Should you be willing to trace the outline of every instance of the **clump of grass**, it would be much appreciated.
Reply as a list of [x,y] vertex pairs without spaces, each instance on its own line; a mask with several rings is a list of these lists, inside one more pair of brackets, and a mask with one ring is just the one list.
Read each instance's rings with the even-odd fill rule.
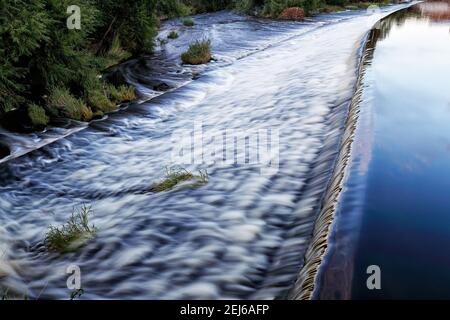
[[182,54],[181,58],[183,63],[187,64],[196,65],[207,63],[211,60],[212,56],[211,55],[211,42],[208,40],[203,40],[201,41],[197,41],[191,44],[186,52]]
[[45,127],[49,122],[49,118],[46,114],[45,110],[42,107],[35,104],[30,104],[28,108],[28,115],[30,119],[32,126],[36,128],[43,127]]
[[176,31],[172,31],[168,34],[167,38],[170,39],[177,39],[179,36],[177,32]]
[[54,113],[64,117],[82,121],[88,121],[92,119],[93,114],[91,109],[80,99],[75,98],[66,88],[56,87],[52,91],[49,97],[49,108],[53,109]]
[[183,25],[187,27],[191,27],[195,25],[194,21],[192,19],[188,18],[184,19],[183,20]]
[[80,209],[74,211],[68,221],[60,227],[50,226],[45,238],[44,242],[48,250],[60,253],[72,252],[80,248],[90,240],[95,237],[98,230],[94,225],[89,225],[89,216],[92,215],[92,210],[90,206],[83,205]]
[[110,86],[109,85],[106,91],[107,91],[109,97],[114,103],[118,103],[127,102],[134,100],[137,98],[135,90],[133,87],[126,85],[122,85],[118,87]]
[[114,65],[131,57],[131,54],[127,51],[123,49],[120,40],[118,36],[115,36],[112,41],[111,46],[109,50],[106,54],[105,56],[106,62],[106,68],[110,67]]
[[196,180],[192,187],[198,187],[207,183],[209,179],[208,174],[206,170],[204,171],[200,170],[198,175],[195,175],[191,172],[183,168],[179,168],[171,169],[166,168],[166,177],[161,181],[157,183],[149,189],[152,192],[157,192],[155,193],[167,191],[172,189],[176,186],[184,182]]
[[106,95],[99,91],[95,91],[88,94],[88,101],[90,106],[97,112],[97,111],[101,111],[102,113],[109,112],[114,111],[112,110],[116,109],[116,104],[111,101]]

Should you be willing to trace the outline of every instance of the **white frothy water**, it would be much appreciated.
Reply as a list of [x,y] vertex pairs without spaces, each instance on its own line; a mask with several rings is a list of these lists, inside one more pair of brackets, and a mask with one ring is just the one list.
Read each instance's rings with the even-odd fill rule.
[[[228,12],[207,16],[206,22],[197,26],[209,31],[229,63],[207,67],[201,78],[143,104],[130,107],[128,111],[113,115],[107,121],[93,124],[89,128],[21,158],[10,161],[1,167],[0,232],[0,284],[35,297],[64,299],[69,297],[65,271],[68,265],[75,264],[82,269],[83,298],[205,299],[226,298],[245,298],[268,299],[283,296],[294,282],[300,268],[323,192],[330,176],[349,102],[352,96],[356,77],[357,52],[366,31],[368,17],[361,13],[335,15],[337,19],[321,19],[305,24],[272,24],[268,33],[265,23],[242,19],[228,21]],[[262,175],[251,166],[237,165],[200,167],[192,165],[189,170],[208,169],[209,183],[197,189],[186,188],[155,194],[148,192],[150,186],[164,176],[164,166],[171,166],[171,134],[178,129],[192,128],[196,121],[216,130],[243,129],[276,129],[280,131],[279,170],[271,175]],[[76,205],[91,203],[94,211],[92,221],[99,229],[98,236],[78,252],[60,256],[46,251],[42,242],[48,226],[64,224]],[[227,47],[232,36],[221,38],[227,29],[236,30],[237,23],[243,34],[267,34],[263,51],[260,42],[246,56]]]

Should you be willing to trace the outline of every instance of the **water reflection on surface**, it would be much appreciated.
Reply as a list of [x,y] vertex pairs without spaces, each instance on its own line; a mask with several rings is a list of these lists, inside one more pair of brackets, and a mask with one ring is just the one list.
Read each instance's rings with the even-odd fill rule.
[[[372,31],[372,44],[367,50],[373,50],[372,59],[366,63],[360,122],[353,151],[353,161],[342,197],[332,238],[333,242],[319,279],[321,287],[316,293],[316,297],[337,299],[350,298],[450,298],[450,200],[448,194],[450,187],[450,85],[450,21],[448,17],[448,2],[427,2],[393,14],[380,23],[381,29]],[[381,268],[382,290],[368,290],[366,283],[368,276],[366,270],[369,265],[377,265]]]

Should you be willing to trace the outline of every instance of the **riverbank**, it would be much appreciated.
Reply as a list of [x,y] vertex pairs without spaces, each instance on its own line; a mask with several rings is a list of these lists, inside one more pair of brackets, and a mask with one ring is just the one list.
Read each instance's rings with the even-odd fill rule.
[[[158,2],[156,7],[146,6],[147,0],[126,10],[127,16],[119,15],[127,5],[118,0],[105,5],[100,1],[80,3],[80,10],[90,13],[83,21],[83,28],[73,30],[66,27],[67,14],[63,3],[56,5],[47,5],[45,0],[40,0],[31,8],[26,9],[19,4],[9,5],[5,9],[5,26],[1,35],[5,44],[11,50],[1,52],[4,57],[0,70],[4,77],[0,89],[0,122],[4,128],[13,131],[26,133],[43,130],[49,125],[54,126],[63,118],[86,122],[101,118],[106,114],[117,109],[119,104],[136,99],[135,92],[125,79],[121,78],[110,83],[103,81],[101,75],[110,66],[144,54],[152,54],[159,20],[166,18],[185,16],[190,14],[215,11],[227,8],[263,17],[298,20],[302,20],[304,15],[309,15],[321,12],[332,12],[341,10],[366,8],[375,3],[369,2],[356,2],[350,6],[344,1],[335,6],[327,3],[311,5],[302,2],[296,3],[304,14],[294,15],[283,14],[283,10],[288,8],[287,4],[267,0],[263,3],[235,3],[231,1],[214,2],[198,1],[185,2],[177,0],[166,2]],[[13,26],[31,24],[35,24],[31,35],[25,32],[15,33]],[[34,12],[33,20],[29,21],[24,11]],[[192,59],[192,61],[209,62],[208,58]],[[173,39],[160,40],[166,42]],[[56,30],[55,34],[48,31]],[[291,2],[289,6],[296,7]],[[210,57],[209,53],[203,57]]]

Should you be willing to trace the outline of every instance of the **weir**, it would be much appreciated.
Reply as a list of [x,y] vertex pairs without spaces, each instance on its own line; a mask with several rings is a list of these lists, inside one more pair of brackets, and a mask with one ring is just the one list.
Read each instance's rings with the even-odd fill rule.
[[[118,69],[149,99],[88,125],[84,130],[61,136],[50,144],[40,145],[45,139],[45,133],[26,141],[41,147],[1,164],[0,239],[3,254],[0,266],[1,286],[26,290],[30,297],[64,298],[67,260],[81,267],[85,298],[176,299],[270,299],[286,297],[298,276],[315,225],[313,245],[306,255],[307,277],[301,277],[291,298],[307,298],[312,293],[314,274],[324,249],[334,202],[343,176],[333,168],[343,168],[348,160],[346,151],[352,139],[352,124],[356,119],[356,110],[349,111],[358,78],[358,50],[373,18],[364,12],[346,12],[320,16],[303,23],[273,22],[221,12],[198,17],[197,28],[191,32],[178,31],[181,36],[156,54],[163,60],[154,62],[155,57],[128,62]],[[150,193],[149,187],[164,178],[164,168],[172,166],[172,134],[201,122],[206,130],[275,130],[279,132],[279,170],[262,175],[258,167],[250,163],[234,163],[224,166],[187,164],[189,171],[208,170],[209,182],[201,187]],[[49,225],[60,225],[66,221],[74,206],[90,202],[94,213],[92,221],[98,229],[98,236],[79,252],[61,257],[47,253],[42,240]],[[216,61],[201,69],[181,65],[175,58],[194,37],[210,37]],[[160,81],[173,89],[157,93],[156,75],[162,70],[171,70]],[[161,37],[174,28],[173,21],[162,26]],[[391,6],[380,10],[381,17],[403,6]],[[329,203],[316,222],[322,203]],[[12,145],[11,150],[25,150]]]

